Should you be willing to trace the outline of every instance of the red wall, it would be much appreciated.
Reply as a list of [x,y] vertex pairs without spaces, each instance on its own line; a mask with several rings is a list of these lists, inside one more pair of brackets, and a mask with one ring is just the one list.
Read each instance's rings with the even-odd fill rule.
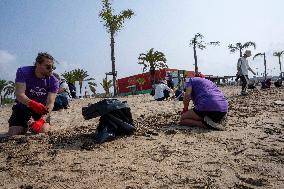
[[[146,73],[144,73],[123,78],[117,80],[118,92],[121,93],[125,93],[130,92],[129,88],[126,87],[133,85],[136,85],[136,88],[138,91],[143,90],[147,90],[152,88],[150,78],[150,73],[148,72]],[[155,80],[158,81],[164,79],[166,76],[166,72],[169,71],[176,71],[176,69],[162,69],[160,70],[156,70],[155,73]],[[143,78],[145,81],[144,85],[140,86],[137,82],[138,77],[139,78]]]
[[[132,92],[127,87],[132,85],[136,85],[136,90],[138,91],[152,89],[150,78],[150,73],[148,72],[146,73],[144,73],[123,78],[117,80],[118,92],[119,93],[125,93]],[[166,69],[155,70],[155,80],[158,81],[164,79],[165,79],[167,70],[168,71],[173,72],[173,71],[177,71],[177,69],[171,69],[166,68]],[[185,76],[186,77],[193,77],[195,76],[195,72],[193,71],[186,71]],[[140,86],[137,82],[138,77],[139,78],[144,78],[145,82],[144,85]],[[202,77],[206,76],[204,75],[200,73],[201,77]]]

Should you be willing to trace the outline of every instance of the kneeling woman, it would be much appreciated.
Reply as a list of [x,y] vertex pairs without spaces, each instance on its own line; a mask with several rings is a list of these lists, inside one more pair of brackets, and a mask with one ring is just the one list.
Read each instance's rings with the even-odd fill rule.
[[[186,83],[186,90],[183,101],[184,106],[181,117],[180,123],[181,125],[206,127],[220,130],[224,130],[224,121],[226,117],[228,110],[228,102],[223,94],[214,83],[209,80],[199,77],[189,78],[189,79]],[[193,102],[194,106],[190,111],[188,108],[190,100],[194,101]]]

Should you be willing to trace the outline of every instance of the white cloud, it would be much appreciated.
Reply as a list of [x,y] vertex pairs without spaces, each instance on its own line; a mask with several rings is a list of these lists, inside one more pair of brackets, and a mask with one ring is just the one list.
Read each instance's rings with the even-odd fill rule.
[[0,50],[0,79],[10,80],[14,80],[15,78],[15,67],[18,67],[18,65],[16,61],[16,56],[8,52],[9,51]]
[[61,74],[65,72],[66,71],[68,72],[69,71],[80,68],[80,70],[82,66],[81,65],[71,64],[66,61],[60,61],[59,64],[56,65],[56,69],[55,72]]

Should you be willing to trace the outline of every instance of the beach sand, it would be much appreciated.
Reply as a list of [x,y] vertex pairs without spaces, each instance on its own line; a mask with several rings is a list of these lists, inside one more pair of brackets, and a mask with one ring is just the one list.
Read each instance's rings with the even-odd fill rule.
[[159,102],[153,101],[151,95],[143,95],[131,96],[118,99],[127,101],[131,109],[137,131],[134,135],[120,138],[100,145],[95,144],[93,140],[95,130],[99,119],[84,120],[81,111],[82,107],[102,99],[77,99],[72,101],[69,109],[52,113],[51,121],[54,126],[49,134],[17,136],[6,138],[2,136],[8,127],[7,122],[11,113],[11,106],[0,108],[0,166],[0,188],[60,188],[164,188],[284,188],[284,106],[273,103],[278,100],[284,101],[284,89],[277,89],[273,88],[259,93],[255,91],[248,96],[238,96],[241,87],[220,87],[228,98],[230,107],[225,131],[214,131],[201,128],[191,128],[183,126],[178,126],[179,112],[182,108],[182,102],[169,101]]

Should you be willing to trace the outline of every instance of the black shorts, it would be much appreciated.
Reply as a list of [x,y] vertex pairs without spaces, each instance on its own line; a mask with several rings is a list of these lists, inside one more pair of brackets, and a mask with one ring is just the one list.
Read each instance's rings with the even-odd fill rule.
[[165,99],[165,97],[161,97],[163,98],[154,99],[157,101],[164,101]]
[[209,128],[214,128],[206,122],[204,121],[204,117],[206,116],[210,118],[210,119],[216,123],[220,123],[223,119],[226,116],[227,112],[213,111],[202,111],[196,110],[194,107],[193,110],[198,116],[202,118],[202,122],[205,126]]
[[31,109],[27,107],[20,107],[16,105],[15,104],[12,108],[12,114],[8,122],[9,123],[9,127],[14,126],[23,126],[21,127],[27,128],[28,126],[27,124],[32,116],[35,121],[41,118],[42,115],[38,114]]

